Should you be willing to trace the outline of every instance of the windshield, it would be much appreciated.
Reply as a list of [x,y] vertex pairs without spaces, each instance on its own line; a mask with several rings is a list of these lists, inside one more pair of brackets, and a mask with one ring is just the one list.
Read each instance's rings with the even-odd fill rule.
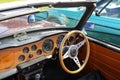
[[[80,7],[76,7],[60,8],[53,8],[55,7],[50,8],[42,7],[38,8],[40,12],[35,13],[27,15],[17,17],[10,19],[5,20],[0,22],[0,36],[3,35],[5,36],[6,35],[13,33],[13,34],[17,32],[22,30],[23,31],[35,29],[37,26],[37,29],[43,29],[43,28],[47,29],[52,27],[53,28],[59,27],[66,28],[72,28],[76,27],[76,26],[83,15],[86,9],[86,7],[82,7],[82,6]],[[30,10],[29,8],[25,8],[23,9],[18,9],[7,11],[1,12],[0,15],[2,17],[18,14],[24,12],[28,10],[29,12]]]

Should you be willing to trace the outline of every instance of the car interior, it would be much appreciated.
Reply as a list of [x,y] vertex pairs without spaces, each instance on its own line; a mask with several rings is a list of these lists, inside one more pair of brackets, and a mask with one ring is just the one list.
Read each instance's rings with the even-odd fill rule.
[[[0,34],[0,80],[120,80],[120,48],[96,39],[92,37],[89,36],[83,32],[82,31],[83,27],[90,16],[94,10],[96,6],[96,1],[94,0],[86,0],[82,1],[74,1],[48,2],[44,1],[39,3],[32,3],[25,5],[8,8],[0,9],[0,12],[5,12],[13,10],[19,10],[20,12],[21,13],[4,16],[5,15],[1,16],[0,21],[1,32]],[[37,15],[37,19],[33,20],[33,14],[40,13],[42,13],[35,8],[41,7],[45,6],[50,6],[63,8],[66,7],[76,7],[83,6],[87,9],[84,13],[76,26],[72,28],[70,27],[58,27],[59,25],[54,23],[50,24],[51,23],[44,20],[47,16],[43,15],[42,17],[38,16]],[[9,32],[7,33],[7,28],[3,28],[6,27],[6,26],[10,28],[17,26],[19,28],[15,28],[12,30],[8,30]],[[47,28],[47,26],[55,26],[53,25],[58,25],[54,27]],[[22,16],[26,16],[21,19],[15,17],[20,17]],[[34,29],[30,26],[35,26],[35,28]],[[27,29],[25,28],[30,27],[32,28]],[[1,33],[6,32],[5,34],[1,34]],[[22,9],[26,9],[23,12]],[[42,12],[45,14],[46,14],[46,12]],[[44,26],[44,28],[42,27],[40,26]]]

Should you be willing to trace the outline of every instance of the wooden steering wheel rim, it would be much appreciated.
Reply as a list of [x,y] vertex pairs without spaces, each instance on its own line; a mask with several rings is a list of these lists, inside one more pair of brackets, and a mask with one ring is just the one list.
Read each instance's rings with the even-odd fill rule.
[[[80,31],[79,30],[76,30],[72,31],[66,34],[66,35],[62,41],[60,46],[59,55],[59,60],[62,67],[66,72],[70,74],[74,74],[78,73],[83,70],[87,63],[89,58],[90,52],[90,47],[88,39],[86,35]],[[85,45],[86,43],[86,49],[87,47],[86,51],[87,49],[86,54],[85,61],[84,62],[80,68],[76,70],[72,71],[67,68],[64,63],[63,60],[62,50],[67,39],[73,34],[75,33],[78,33],[82,35],[86,41]]]

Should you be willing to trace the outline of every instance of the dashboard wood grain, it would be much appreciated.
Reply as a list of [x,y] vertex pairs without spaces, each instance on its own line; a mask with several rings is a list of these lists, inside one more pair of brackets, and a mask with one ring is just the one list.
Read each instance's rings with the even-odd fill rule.
[[[60,35],[64,35],[67,33],[59,33],[61,34],[57,34],[49,36],[48,36],[36,42],[31,43],[17,47],[13,47],[0,50],[0,56],[1,54],[0,59],[0,67],[1,65],[0,70],[0,72],[4,72],[11,69],[16,68],[17,65],[23,63],[34,59],[42,56],[48,56],[54,54],[54,49],[59,47],[57,45],[57,40]],[[48,39],[51,39],[53,42],[54,43],[53,48],[51,51],[46,53],[47,52],[43,51],[43,42]],[[29,49],[28,53],[24,53],[23,50],[24,48],[28,48]],[[26,58],[24,59],[22,60],[24,61],[20,61],[19,58],[20,56],[24,56]],[[36,45],[37,49],[36,50],[32,50],[31,47],[34,45]],[[42,51],[41,55],[39,55],[38,56],[37,51],[40,50]],[[30,58],[30,54],[32,54],[32,55]]]

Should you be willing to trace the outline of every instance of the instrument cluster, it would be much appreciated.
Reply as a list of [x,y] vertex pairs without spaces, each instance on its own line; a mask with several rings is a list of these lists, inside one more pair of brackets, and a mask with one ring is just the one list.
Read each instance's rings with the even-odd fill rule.
[[55,52],[56,49],[59,50],[58,47],[59,49],[60,44],[64,37],[65,33],[63,33],[61,34],[53,35],[45,38],[37,42],[22,46],[23,47],[18,48],[19,50],[17,51],[21,51],[20,49],[22,49],[22,50],[21,55],[19,55],[18,60],[20,62],[24,62],[41,56],[47,56],[52,55],[57,52]]

